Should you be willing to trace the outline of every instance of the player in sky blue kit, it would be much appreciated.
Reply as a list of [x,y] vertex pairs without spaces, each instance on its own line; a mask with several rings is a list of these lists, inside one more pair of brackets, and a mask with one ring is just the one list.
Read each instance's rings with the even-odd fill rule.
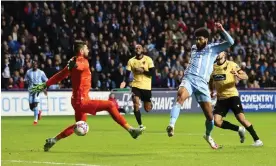
[[[25,78],[25,82],[29,83],[28,84],[29,96],[29,104],[30,108],[34,113],[34,120],[33,124],[36,125],[38,121],[41,117],[41,111],[38,110],[39,96],[39,94],[35,93],[34,94],[30,92],[30,90],[33,86],[47,81],[48,79],[45,74],[42,70],[38,69],[38,62],[34,61],[33,62],[33,68],[29,69],[26,73]],[[45,93],[46,95],[46,92]]]
[[189,65],[185,71],[184,76],[177,93],[177,100],[172,109],[170,115],[170,123],[166,130],[169,137],[173,136],[174,132],[175,124],[179,115],[181,107],[186,99],[193,94],[194,94],[197,101],[201,107],[203,111],[206,118],[205,127],[206,125],[206,132],[204,138],[213,149],[218,149],[219,147],[211,137],[211,132],[214,126],[214,122],[212,110],[211,100],[210,93],[208,85],[209,79],[210,81],[210,76],[213,70],[213,65],[216,58],[219,53],[225,50],[235,43],[234,42],[233,38],[228,34],[220,23],[214,23],[218,30],[220,30],[226,41],[219,43],[214,43],[208,44],[209,33],[206,28],[200,28],[195,31],[194,36],[195,34],[196,45],[193,45],[191,49],[191,56],[190,60]]

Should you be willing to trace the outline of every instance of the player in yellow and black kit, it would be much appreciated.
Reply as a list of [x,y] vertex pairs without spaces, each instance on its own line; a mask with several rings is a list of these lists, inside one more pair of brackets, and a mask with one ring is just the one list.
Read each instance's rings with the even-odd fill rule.
[[[212,98],[215,97],[214,88],[216,89],[217,93],[217,100],[216,104],[214,108],[214,112],[215,125],[220,128],[225,129],[229,129],[238,132],[240,137],[240,142],[243,143],[245,138],[245,129],[250,133],[254,140],[253,146],[262,146],[263,142],[259,138],[256,133],[251,123],[247,120],[245,118],[242,105],[240,100],[238,91],[235,85],[237,80],[245,80],[249,78],[246,73],[240,69],[240,68],[236,63],[232,61],[228,61],[226,58],[226,52],[220,53],[214,66],[213,72],[209,83],[210,87],[211,95]],[[236,118],[244,127],[240,127],[222,119],[228,114],[230,108],[234,114]]]
[[132,90],[132,97],[134,108],[134,113],[137,121],[139,125],[142,130],[145,130],[145,126],[143,126],[141,118],[141,114],[139,109],[140,103],[140,98],[143,102],[145,111],[148,112],[152,109],[151,96],[152,96],[151,91],[152,77],[154,74],[154,64],[151,58],[150,57],[143,54],[143,48],[141,45],[137,45],[135,49],[135,57],[131,58],[128,62],[126,69],[126,76],[124,82],[122,82],[120,88],[124,88],[128,82],[128,77],[129,79],[130,72],[132,72],[134,77],[133,81],[131,82]]

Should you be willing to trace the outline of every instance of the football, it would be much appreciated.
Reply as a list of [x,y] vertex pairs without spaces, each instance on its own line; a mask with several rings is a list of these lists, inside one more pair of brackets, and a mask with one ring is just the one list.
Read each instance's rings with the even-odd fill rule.
[[88,133],[89,129],[89,128],[88,124],[84,121],[79,121],[75,123],[74,129],[74,133],[79,136],[84,136]]

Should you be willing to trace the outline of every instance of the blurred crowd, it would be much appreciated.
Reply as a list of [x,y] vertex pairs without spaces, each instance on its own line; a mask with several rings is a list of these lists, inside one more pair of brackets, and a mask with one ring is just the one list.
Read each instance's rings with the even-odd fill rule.
[[[119,87],[125,75],[125,67],[129,58],[134,56],[134,46],[138,43],[143,45],[145,53],[154,60],[156,71],[153,80],[153,87],[160,87],[174,89],[178,87],[183,76],[183,71],[187,66],[190,58],[191,46],[194,42],[193,33],[195,29],[204,26],[208,28],[211,35],[209,42],[217,42],[223,39],[214,26],[214,22],[220,22],[235,40],[235,45],[227,50],[228,59],[235,61],[249,76],[249,80],[238,82],[238,87],[245,88],[276,87],[276,10],[276,2],[247,2],[243,1],[239,2],[188,2],[184,1],[180,2],[173,1],[169,2],[142,1],[134,2],[128,1],[114,2],[110,1],[88,2],[76,1],[62,2],[44,1],[36,2],[20,2],[1,2],[1,9],[1,49],[2,87],[7,89],[26,88],[24,77],[26,71],[32,67],[32,60],[39,61],[39,68],[43,70],[49,78],[64,67],[69,59],[73,54],[73,41],[77,39],[86,40],[90,50],[89,62],[91,67],[93,89],[108,90]],[[50,88],[55,89],[72,87],[69,78]]]

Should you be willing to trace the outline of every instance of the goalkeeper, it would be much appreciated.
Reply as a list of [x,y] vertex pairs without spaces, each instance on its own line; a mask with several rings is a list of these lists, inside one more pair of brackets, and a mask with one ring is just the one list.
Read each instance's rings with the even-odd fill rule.
[[[66,67],[52,77],[45,83],[40,84],[32,88],[32,93],[37,93],[41,92],[48,87],[53,84],[59,82],[64,79],[71,74],[72,88],[73,90],[71,100],[71,104],[75,111],[75,121],[86,121],[87,113],[94,115],[98,112],[107,110],[114,120],[130,133],[131,136],[135,139],[142,134],[142,130],[139,128],[134,128],[129,125],[123,116],[122,117],[113,102],[105,100],[91,100],[88,94],[91,87],[91,74],[88,61],[87,59],[89,51],[87,45],[82,42],[75,43],[76,52],[76,56],[69,60],[67,67]],[[46,139],[46,142],[44,146],[44,151],[48,151],[56,142],[73,134],[74,130],[74,124],[72,124],[55,137]]]

